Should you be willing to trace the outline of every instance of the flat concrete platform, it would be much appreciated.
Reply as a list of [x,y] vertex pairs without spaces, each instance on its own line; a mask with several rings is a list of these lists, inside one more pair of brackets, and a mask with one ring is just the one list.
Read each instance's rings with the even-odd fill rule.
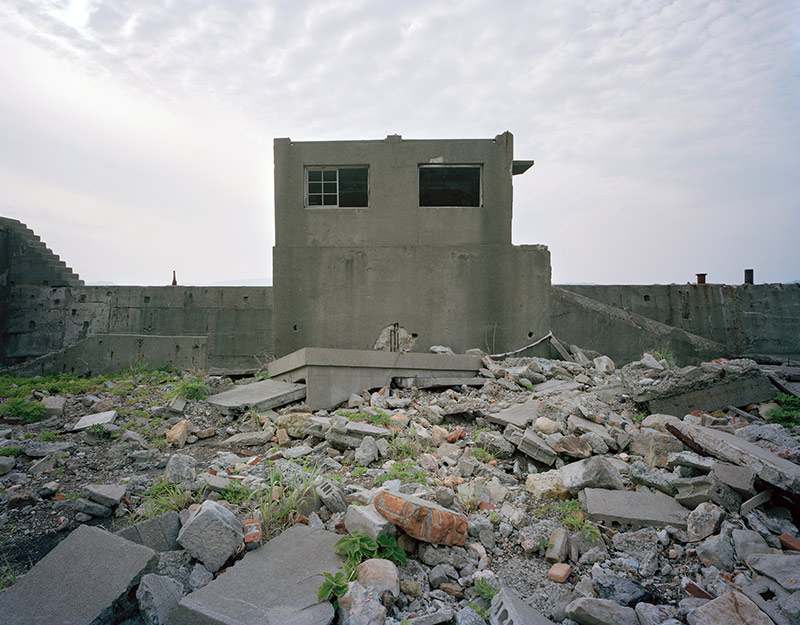
[[468,380],[474,377],[482,364],[478,356],[334,349],[328,348],[303,348],[270,363],[267,369],[271,378],[288,382],[304,382],[307,388],[306,403],[313,410],[331,409],[346,401],[351,394],[388,385],[395,378],[449,378],[449,382],[462,378]]
[[170,616],[169,625],[327,625],[333,620],[334,612],[331,602],[319,602],[316,595],[317,589],[324,580],[322,574],[325,570],[334,573],[341,569],[342,558],[334,554],[333,547],[340,537],[337,533],[296,524],[257,550],[249,552],[238,562],[206,586],[184,597]]
[[579,496],[587,518],[611,527],[628,527],[632,528],[673,526],[686,530],[689,511],[673,498],[660,493],[652,493],[588,488],[580,492]]
[[302,399],[306,394],[306,389],[304,385],[270,379],[239,386],[207,398],[207,402],[218,408],[221,414],[227,414],[231,412],[240,412],[253,408],[260,410],[267,410]]
[[0,594],[0,621],[5,625],[53,625],[57,623],[68,623],[72,625],[89,625],[99,622],[119,622],[112,619],[135,615],[138,607],[128,596],[130,589],[137,584],[142,575],[156,567],[157,555],[152,549],[134,543],[99,528],[81,525],[51,551],[15,584]]

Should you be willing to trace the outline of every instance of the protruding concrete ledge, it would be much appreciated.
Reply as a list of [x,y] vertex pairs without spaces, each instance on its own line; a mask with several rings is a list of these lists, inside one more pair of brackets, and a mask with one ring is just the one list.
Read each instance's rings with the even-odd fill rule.
[[476,356],[334,349],[328,348],[304,348],[270,363],[268,370],[271,378],[291,382],[305,382],[307,386],[306,402],[313,410],[330,409],[347,400],[351,393],[387,385],[395,378],[473,378],[481,366],[480,358]]
[[265,380],[255,383],[239,386],[208,398],[208,403],[218,408],[221,414],[227,414],[231,412],[240,412],[252,408],[260,410],[265,410],[284,405],[303,398],[306,393],[306,388],[302,385],[273,380]]

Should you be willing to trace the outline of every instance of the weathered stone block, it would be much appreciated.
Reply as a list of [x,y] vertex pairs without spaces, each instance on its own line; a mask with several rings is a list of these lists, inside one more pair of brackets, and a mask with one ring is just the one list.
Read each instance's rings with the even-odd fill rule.
[[218,571],[227,560],[236,550],[243,541],[243,531],[242,524],[236,516],[225,507],[211,500],[206,500],[182,528],[177,539],[187,552],[199,560],[212,572]]
[[394,535],[396,531],[395,527],[390,520],[380,513],[373,504],[365,506],[349,505],[345,518],[345,526],[349,532],[362,531],[374,538],[380,535],[387,534]]

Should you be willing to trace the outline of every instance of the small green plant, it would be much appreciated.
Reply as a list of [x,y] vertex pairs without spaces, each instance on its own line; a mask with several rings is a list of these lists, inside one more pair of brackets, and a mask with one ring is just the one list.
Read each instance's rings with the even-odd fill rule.
[[[0,565],[0,593],[6,590],[17,582],[17,577],[14,572],[12,566],[4,552],[2,556],[3,561]],[[16,530],[15,528],[6,540],[12,536]],[[4,542],[0,547],[4,546]]]
[[367,469],[363,466],[358,466],[353,469],[351,473],[352,477],[360,477],[366,474]]
[[304,516],[308,514],[308,500],[315,490],[313,484],[318,475],[318,471],[305,472],[299,473],[289,480],[284,481],[280,473],[272,471],[265,485],[250,497],[254,509],[253,514],[261,519],[262,533],[266,539],[294,524],[299,516]]
[[326,601],[330,599],[332,595],[337,599],[342,596],[347,592],[349,586],[347,578],[344,572],[340,571],[334,574],[327,572],[322,572],[325,580],[319,587],[317,592],[318,600],[322,601]]
[[662,348],[657,350],[653,350],[650,352],[657,361],[665,360],[669,369],[675,368],[676,364],[673,352],[670,349]]
[[636,424],[641,424],[646,417],[647,416],[642,413],[637,413],[631,416],[631,420]]
[[179,396],[184,397],[189,400],[201,400],[206,398],[210,393],[210,389],[200,379],[194,378],[189,378],[179,382],[171,394],[171,397]]
[[101,424],[93,424],[87,428],[87,432],[92,435],[98,438],[105,439],[110,439],[113,433],[108,430]]
[[476,446],[472,448],[472,453],[475,458],[480,462],[487,463],[494,459],[494,455],[483,447]]
[[65,437],[56,431],[52,430],[44,430],[36,436],[37,440],[45,442],[52,442],[61,440]]
[[396,542],[395,536],[387,535],[381,535],[374,539],[361,531],[356,531],[341,538],[334,544],[334,553],[345,556],[346,560],[343,566],[348,578],[352,580],[356,567],[366,559],[377,558],[387,559],[400,566],[406,565],[406,556],[404,551]]
[[335,412],[335,414],[347,417],[349,420],[367,422],[379,426],[388,426],[390,423],[390,415],[378,409],[374,413],[363,411],[355,411],[344,409],[340,409]]
[[574,532],[581,531],[593,542],[600,539],[600,535],[598,528],[590,522],[586,521],[580,508],[580,502],[576,499],[570,499],[557,502],[552,507],[563,526]]
[[427,473],[416,467],[412,461],[396,461],[391,467],[388,472],[384,474],[375,480],[375,485],[380,486],[389,480],[398,479],[403,483],[416,483],[427,484]]
[[500,591],[484,578],[478,578],[473,588],[473,593],[480,602],[476,601],[467,602],[466,605],[471,608],[487,621],[489,618],[489,610],[485,607],[491,604],[492,598]]
[[143,498],[145,510],[144,518],[152,518],[167,511],[175,511],[179,512],[188,506],[193,500],[191,492],[184,489],[181,484],[176,484],[165,481],[157,481],[144,493]]
[[22,398],[13,398],[8,400],[0,406],[0,417],[11,418],[18,418],[27,423],[32,423],[40,421],[46,416],[47,412],[45,406],[38,402],[30,402]]
[[777,423],[785,427],[789,428],[800,425],[800,399],[791,395],[783,393],[778,393],[775,400],[780,406],[780,408],[769,411],[767,416],[771,422]]
[[6,456],[15,457],[19,456],[22,452],[21,448],[17,446],[8,446],[0,449],[0,456]]
[[496,510],[493,509],[489,511],[489,518],[493,525],[498,525],[500,522],[500,520]]
[[475,582],[474,589],[475,593],[482,599],[488,603],[491,603],[492,599],[499,591],[499,589],[494,587],[491,583],[484,578],[478,578]]
[[237,505],[251,498],[252,494],[253,494],[251,490],[243,485],[231,483],[225,486],[220,493],[220,498],[225,500],[232,504]]
[[399,460],[416,457],[418,453],[417,449],[412,441],[401,435],[393,434],[388,443],[388,447],[389,457],[395,460]]

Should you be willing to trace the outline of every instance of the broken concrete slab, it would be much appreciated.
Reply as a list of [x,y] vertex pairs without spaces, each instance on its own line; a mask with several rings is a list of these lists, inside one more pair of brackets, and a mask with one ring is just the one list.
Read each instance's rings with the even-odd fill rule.
[[769,554],[761,553],[759,554],[752,554],[746,558],[746,562],[749,568],[758,573],[766,576],[780,584],[785,590],[793,592],[800,589],[800,554]]
[[692,438],[695,443],[710,453],[732,463],[746,466],[753,470],[759,478],[773,485],[796,494],[800,494],[800,466],[789,461],[753,443],[747,441],[738,436],[697,425],[690,425],[684,424],[684,432]]
[[84,416],[75,423],[72,428],[74,432],[86,430],[93,425],[101,425],[113,423],[116,418],[117,414],[116,410],[107,411]]
[[721,462],[715,462],[711,473],[715,479],[731,488],[742,496],[750,496],[755,494],[754,484],[755,478],[755,473],[750,467]]
[[383,387],[394,378],[436,377],[459,378],[473,378],[481,367],[480,357],[468,355],[429,354],[408,352],[392,352],[320,348],[303,348],[270,363],[268,369],[271,378],[288,382],[306,382],[307,388],[306,404],[313,410],[329,409],[347,401],[351,394],[364,390]]
[[633,528],[674,526],[684,530],[687,528],[688,510],[672,498],[661,493],[636,492],[588,488],[580,492],[579,497],[586,515],[589,520],[603,523],[612,527],[628,527]]
[[259,410],[266,410],[284,405],[302,399],[306,396],[306,385],[270,379],[245,385],[241,385],[218,394],[208,397],[206,401],[217,408],[221,414],[240,413],[252,408]]
[[544,464],[551,466],[555,461],[557,457],[555,451],[531,428],[527,428],[522,438],[518,447],[518,449],[535,460]]
[[137,608],[135,601],[131,601],[130,592],[143,575],[153,570],[157,563],[157,554],[151,549],[133,543],[99,528],[81,525],[51,551],[15,584],[0,594],[0,614],[5,625],[49,625],[68,622],[73,625],[89,625],[99,622],[122,622],[126,615],[135,616]]
[[623,377],[633,393],[633,399],[638,402],[647,402],[652,412],[672,415],[681,417],[695,410],[713,411],[726,408],[728,405],[741,406],[773,399],[776,389],[753,360],[740,359],[727,361],[721,364],[706,362],[697,367],[687,368],[672,371],[655,382],[648,384],[641,384],[641,377],[635,369],[623,368]]
[[209,584],[183,598],[171,616],[173,625],[230,625],[234,623],[246,623],[250,625],[327,625],[334,619],[334,610],[330,601],[320,602],[315,592],[324,580],[322,572],[339,570],[343,559],[334,553],[333,546],[341,537],[335,533],[302,525],[295,525],[268,542],[259,549],[247,552],[243,559]]
[[494,413],[490,413],[485,416],[486,420],[504,427],[510,424],[515,426],[523,430],[536,420],[536,412],[539,401],[532,399],[522,403],[513,405]]
[[772,625],[772,621],[746,595],[731,591],[697,608],[688,614],[687,621],[690,625]]
[[212,500],[205,500],[182,527],[177,539],[187,552],[202,562],[207,569],[213,573],[219,570],[227,560],[231,557],[242,542],[244,537],[242,522],[229,510],[220,504]]
[[181,528],[180,520],[177,512],[170,511],[156,517],[144,520],[121,530],[116,534],[132,542],[146,546],[157,552],[179,550],[182,546],[176,541]]
[[118,506],[125,495],[126,490],[125,486],[109,484],[88,484],[83,487],[81,492],[82,496],[102,505],[111,508]]
[[504,586],[494,597],[491,602],[490,625],[554,625],[553,621],[548,619],[535,609],[526,603],[522,599],[516,592]]

